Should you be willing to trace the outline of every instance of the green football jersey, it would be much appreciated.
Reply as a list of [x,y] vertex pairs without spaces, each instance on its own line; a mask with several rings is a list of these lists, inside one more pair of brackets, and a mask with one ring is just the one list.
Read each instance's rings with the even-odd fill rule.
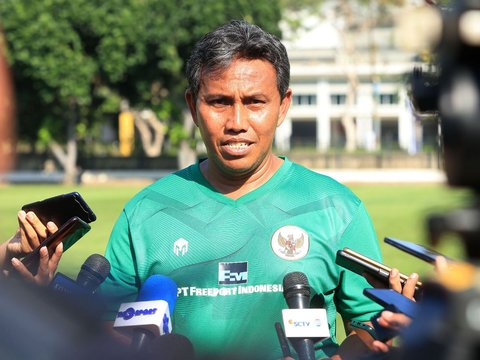
[[163,178],[138,193],[126,206],[114,227],[106,251],[113,270],[101,289],[107,295],[115,295],[117,299],[110,304],[110,319],[113,319],[121,302],[134,301],[141,285],[151,274],[165,274],[178,284],[178,298],[173,314],[174,332],[184,335],[192,341],[197,354],[242,354],[251,359],[279,359],[282,355],[274,324],[282,321],[282,309],[287,308],[282,286],[283,279],[288,272],[301,271],[307,275],[312,293],[312,308],[321,303],[327,310],[331,336],[318,343],[317,357],[332,356],[338,346],[335,336],[335,320],[337,311],[345,318],[366,321],[381,308],[362,294],[363,288],[370,287],[364,278],[340,267],[335,263],[336,251],[348,247],[381,262],[380,250],[371,221],[363,204],[349,189],[330,178],[307,169],[285,158],[282,166],[264,185],[236,200],[227,197],[217,192],[202,175],[198,163]]

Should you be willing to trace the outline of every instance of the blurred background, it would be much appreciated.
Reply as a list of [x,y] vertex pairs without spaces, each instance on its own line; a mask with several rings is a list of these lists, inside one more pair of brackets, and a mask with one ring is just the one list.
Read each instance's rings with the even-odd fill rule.
[[[402,272],[428,274],[431,266],[382,243],[383,237],[388,236],[429,245],[425,233],[425,219],[430,213],[447,211],[463,204],[470,195],[468,190],[448,187],[445,180],[437,116],[414,113],[408,79],[415,66],[427,69],[434,67],[430,45],[438,23],[426,16],[409,25],[411,36],[406,38],[405,19],[412,18],[411,12],[433,7],[432,1],[394,0],[243,0],[227,1],[205,0],[2,0],[0,4],[0,49],[5,61],[0,63],[0,87],[4,95],[14,88],[14,101],[1,98],[0,127],[0,241],[8,239],[17,228],[16,213],[24,203],[71,191],[79,191],[97,215],[91,231],[63,256],[59,270],[74,278],[87,255],[103,252],[111,229],[125,202],[144,186],[170,172],[188,165],[204,155],[204,149],[183,100],[185,88],[184,65],[193,45],[203,34],[232,19],[242,18],[258,25],[282,38],[290,57],[293,102],[287,118],[275,134],[275,152],[347,184],[365,203],[372,216],[387,265],[398,267]],[[462,242],[448,235],[436,249],[452,257],[464,258]],[[419,36],[426,29],[426,37]],[[438,6],[449,4],[438,1]]]

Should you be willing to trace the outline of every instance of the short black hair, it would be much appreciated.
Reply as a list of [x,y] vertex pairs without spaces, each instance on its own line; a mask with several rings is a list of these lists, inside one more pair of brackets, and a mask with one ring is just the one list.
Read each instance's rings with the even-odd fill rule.
[[290,65],[287,52],[284,46],[276,36],[263,30],[259,26],[251,24],[243,20],[233,20],[228,23],[221,26],[203,36],[196,44],[186,65],[186,74],[190,90],[195,100],[198,95],[202,73],[205,71],[214,72],[227,68],[234,59],[260,59],[268,61],[272,64],[276,71],[277,85],[278,90],[282,100],[289,88],[290,72]]

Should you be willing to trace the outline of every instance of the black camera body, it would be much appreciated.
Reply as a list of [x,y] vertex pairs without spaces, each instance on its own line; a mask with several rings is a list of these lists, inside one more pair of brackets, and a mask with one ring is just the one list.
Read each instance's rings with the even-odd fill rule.
[[[457,234],[464,243],[468,262],[454,270],[450,270],[438,280],[425,282],[422,300],[419,302],[421,309],[418,316],[405,333],[404,344],[400,358],[408,358],[412,360],[429,358],[442,359],[480,359],[480,328],[473,319],[473,313],[478,313],[480,301],[480,232],[480,27],[480,0],[460,0],[451,2],[453,6],[446,8],[435,8],[440,12],[442,19],[442,32],[438,42],[433,49],[434,63],[431,67],[432,71],[424,72],[416,68],[410,79],[410,96],[415,109],[419,113],[438,117],[441,132],[440,138],[443,149],[444,167],[448,183],[451,187],[462,187],[472,190],[470,206],[445,214],[430,215],[427,219],[427,228],[430,242],[435,245],[440,237],[447,232]],[[465,283],[462,287],[451,286],[458,283],[458,279],[463,279]]]
[[442,18],[442,31],[439,42],[433,47],[434,59],[433,70],[426,72],[416,69],[410,78],[411,98],[416,111],[420,113],[437,113],[440,117],[441,139],[443,143],[445,171],[449,185],[457,187],[468,187],[478,192],[480,188],[480,49],[480,34],[478,28],[480,21],[480,2],[471,0],[455,1],[451,8],[438,9]]

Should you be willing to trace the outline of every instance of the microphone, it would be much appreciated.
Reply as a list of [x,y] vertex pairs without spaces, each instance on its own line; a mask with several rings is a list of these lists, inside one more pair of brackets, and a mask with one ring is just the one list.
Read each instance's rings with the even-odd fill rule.
[[110,263],[106,258],[98,254],[92,254],[86,259],[77,276],[76,281],[59,272],[54,277],[52,281],[49,285],[49,289],[53,291],[55,294],[59,295],[78,307],[85,313],[93,317],[99,316],[104,310],[104,305],[96,295],[96,291],[100,285],[110,273]]
[[288,306],[291,309],[306,309],[310,308],[310,288],[307,276],[301,272],[291,272],[284,277],[283,282],[283,293]]
[[132,337],[131,348],[138,352],[146,349],[154,338],[165,334],[169,334],[172,330],[171,315],[175,306],[178,291],[176,283],[168,277],[163,275],[151,275],[144,283],[140,291],[136,302],[124,303],[121,304],[114,323],[114,328]]
[[[290,309],[310,309],[310,288],[308,280],[305,274],[301,272],[293,272],[286,275],[283,280],[283,294],[289,308]],[[313,342],[310,338],[290,338],[291,343],[298,355],[300,360],[315,360],[315,354]]]
[[327,314],[325,308],[314,309],[310,309],[310,287],[307,276],[301,272],[291,272],[286,275],[283,280],[283,293],[289,309],[282,310],[282,314],[286,337],[287,337],[298,355],[300,360],[315,360],[314,342],[324,338],[330,337]]
[[52,281],[49,286],[53,291],[67,295],[90,295],[94,294],[99,286],[106,278],[110,272],[110,264],[106,258],[98,254],[92,254],[86,259],[79,272],[75,281],[64,275],[58,272]]

